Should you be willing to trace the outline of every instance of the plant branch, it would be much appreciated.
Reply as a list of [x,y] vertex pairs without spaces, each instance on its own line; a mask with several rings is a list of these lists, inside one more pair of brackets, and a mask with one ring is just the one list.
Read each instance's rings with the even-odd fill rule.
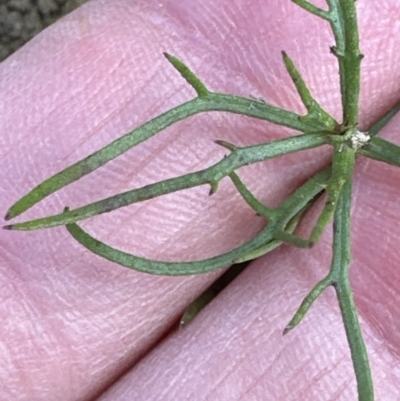
[[295,65],[288,55],[283,50],[282,54],[284,63],[287,70],[293,82],[302,101],[308,112],[307,115],[300,117],[304,122],[308,120],[317,120],[325,122],[326,127],[332,132],[339,131],[339,125],[318,103],[313,97],[310,92],[306,84],[300,74]]
[[[316,284],[304,300],[292,319],[286,327],[283,333],[286,334],[298,324],[299,324],[313,303],[317,298],[327,287],[332,285],[335,289],[337,296],[350,349],[355,372],[359,397],[359,401],[374,401],[374,396],[371,373],[367,353],[358,319],[357,314],[349,281],[349,269],[351,258],[350,218],[351,208],[352,182],[352,177],[354,165],[354,157],[353,162],[348,164],[347,178],[341,188],[340,194],[335,212],[333,229],[334,233],[333,244],[333,253],[331,266],[329,274],[322,280]],[[345,153],[350,150],[344,149]]]
[[[269,208],[263,204],[250,192],[237,175],[236,173],[232,173],[229,175],[237,189],[249,206],[259,215],[270,221],[275,219],[276,221],[279,210]],[[233,263],[242,263],[262,256],[270,252],[280,246],[284,241],[277,239],[278,237],[276,233],[274,235],[275,239],[254,250],[235,259]],[[293,233],[305,211],[313,204],[314,198],[307,205],[288,221],[284,228],[285,233],[289,234]],[[323,189],[321,185],[321,191]]]
[[255,238],[243,245],[227,253],[200,261],[188,262],[164,262],[151,260],[133,255],[111,247],[91,236],[83,230],[76,223],[66,225],[69,232],[75,239],[90,251],[106,259],[135,270],[152,274],[175,275],[184,275],[204,273],[232,264],[236,260],[244,255],[247,255],[274,240],[274,233],[277,226],[285,225],[304,208],[322,191],[325,186],[327,181],[331,174],[330,168],[327,168],[310,179],[285,200],[279,207],[279,216],[258,234]]
[[372,137],[377,135],[391,120],[399,111],[400,109],[400,103],[398,103],[383,116],[376,121],[368,130],[368,134]]
[[370,140],[366,145],[359,149],[358,153],[362,155],[378,161],[381,161],[394,166],[400,167],[400,148],[399,146],[380,137],[374,136]]
[[329,13],[326,11],[317,7],[309,2],[305,0],[291,0],[292,2],[310,13],[315,15],[321,18],[329,21]]
[[210,93],[206,87],[196,75],[180,60],[176,57],[165,52],[163,53],[166,58],[188,83],[189,85],[193,87],[199,97],[206,97]]
[[336,46],[331,48],[332,52],[338,59],[339,65],[340,85],[342,98],[343,116],[343,125],[345,128],[354,127],[358,124],[358,112],[360,85],[360,68],[362,56],[359,49],[359,40],[356,9],[354,0],[327,0],[329,7],[329,19],[333,33],[335,38]]
[[358,123],[358,110],[360,86],[360,68],[362,56],[359,47],[359,40],[355,2],[354,0],[327,0],[329,7],[329,11],[325,11],[313,5],[305,0],[293,0],[291,1],[311,13],[325,20],[329,21],[335,40],[336,46],[331,47],[332,53],[337,57],[339,64],[340,85],[342,98],[343,116],[343,128],[356,127]]
[[[134,146],[148,139],[152,136],[177,122],[199,113],[214,111],[222,111],[240,114],[264,120],[303,132],[326,132],[327,128],[324,122],[313,120],[302,121],[298,114],[264,103],[259,102],[252,99],[231,95],[209,92],[202,88],[199,80],[181,61],[170,55],[170,61],[174,60],[174,65],[177,69],[179,61],[179,71],[201,96],[176,107],[156,117],[148,122],[119,138],[82,160],[68,167],[44,181],[12,205],[6,214],[5,219],[8,220],[21,214],[51,194],[90,173],[122,154]],[[183,66],[188,70],[185,72]]]
[[[206,169],[132,190],[71,210],[66,208],[63,213],[5,226],[8,230],[29,230],[64,225],[72,236],[91,252],[120,265],[151,274],[182,275],[203,273],[265,254],[285,242],[302,247],[315,245],[333,216],[333,252],[330,270],[327,276],[312,288],[283,332],[285,334],[299,324],[320,294],[330,285],[335,288],[355,371],[360,401],[374,400],[371,372],[349,281],[349,269],[351,256],[350,215],[353,174],[356,154],[400,167],[400,147],[376,135],[400,109],[399,103],[372,126],[367,133],[357,131],[358,119],[361,59],[355,0],[326,0],[329,8],[325,11],[306,0],[290,0],[295,4],[312,14],[329,22],[335,39],[331,52],[338,58],[343,119],[340,125],[315,100],[292,60],[282,51],[283,61],[307,111],[305,116],[268,104],[263,101],[209,91],[203,82],[179,59],[166,53],[165,57],[195,91],[198,97],[167,111],[44,181],[12,205],[5,216],[6,220],[16,217],[51,194],[99,168],[136,145],[175,123],[199,113],[214,111],[234,113],[264,120],[299,131],[304,134],[254,146],[240,147],[223,140],[214,141],[231,152],[224,159]],[[139,257],[114,248],[96,239],[79,227],[75,222],[169,193],[202,185],[210,185],[212,195],[218,188],[219,182],[226,176],[230,177],[242,197],[254,211],[268,220],[268,225],[251,240],[229,252],[203,260],[188,262],[162,262]],[[334,146],[331,166],[314,176],[274,209],[265,206],[248,190],[235,172],[239,167],[327,144]],[[300,238],[293,234],[303,214],[325,189],[327,193],[327,201],[308,239]]]
[[329,143],[330,137],[324,134],[306,134],[274,141],[266,144],[244,147],[237,147],[226,157],[212,166],[206,169],[145,186],[141,188],[129,191],[83,206],[79,208],[54,215],[25,222],[10,225],[3,228],[15,230],[31,230],[69,224],[132,204],[177,191],[207,184],[215,191],[220,180],[240,167],[290,153],[323,145]]
[[276,215],[276,211],[273,209],[268,207],[263,204],[257,199],[255,197],[247,188],[243,183],[235,172],[232,172],[229,176],[234,184],[236,188],[246,202],[258,215],[263,217],[268,220],[272,220]]
[[357,382],[358,394],[359,401],[374,401],[374,395],[372,379],[366,347],[363,338],[360,326],[349,280],[349,269],[351,258],[350,218],[351,214],[351,206],[352,184],[350,179],[344,185],[335,216],[334,236],[332,270],[336,271],[334,287],[336,291],[345,329],[346,334],[350,349]]
[[[338,228],[337,216],[339,208],[343,206],[339,201],[342,195],[344,185],[352,181],[352,177],[355,161],[355,151],[343,143],[342,147],[337,147],[334,152],[332,175],[327,184],[328,199],[324,208],[329,210],[328,215],[333,211],[335,216],[334,223],[334,232],[333,257],[330,272],[326,277],[316,284],[307,296],[290,322],[284,330],[285,334],[299,324],[313,303],[322,292],[329,286],[335,284],[338,278],[338,273],[340,265],[337,264],[338,251],[335,251],[336,247],[342,251],[342,247],[338,248],[338,244],[342,245],[341,241],[347,238],[342,231],[346,228],[350,231],[350,225],[349,221],[345,223],[340,221],[340,227]],[[350,245],[350,235],[348,232],[348,242]],[[318,221],[320,221],[324,211],[323,211]],[[340,259],[341,263],[347,259]],[[348,258],[348,264],[351,260]],[[295,241],[293,245],[297,245]],[[342,254],[343,258],[346,254]],[[331,190],[331,195],[328,194]],[[326,225],[325,217],[324,224]],[[313,232],[316,232],[314,227]],[[350,252],[348,249],[346,252]]]
[[[344,140],[336,143],[334,147],[332,165],[332,175],[327,185],[326,191],[328,195],[325,205],[308,239],[304,239],[290,233],[283,227],[276,232],[276,239],[295,246],[303,248],[308,248],[314,246],[317,242],[328,224],[331,220],[337,206],[337,202],[340,195],[343,184],[349,179],[349,172],[351,172],[355,161],[355,150],[348,146]],[[345,139],[345,137],[341,137],[340,138]]]
[[[247,262],[265,255],[266,254],[277,248],[285,242],[275,238],[277,238],[276,231],[274,234],[274,239],[258,248],[248,253],[244,253],[240,256],[234,259],[233,263],[240,263]],[[314,199],[310,201],[308,205],[291,218],[291,220],[286,224],[285,228],[285,232],[289,233],[293,233],[297,227],[301,219],[307,209],[312,206],[313,202],[320,194],[318,194]]]

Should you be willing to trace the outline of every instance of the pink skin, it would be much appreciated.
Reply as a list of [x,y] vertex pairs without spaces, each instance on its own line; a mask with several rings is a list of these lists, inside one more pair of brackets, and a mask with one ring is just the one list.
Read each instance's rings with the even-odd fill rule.
[[[1,231],[0,354],[1,400],[169,400],[355,400],[356,388],[348,348],[333,291],[329,290],[318,300],[300,326],[284,337],[280,334],[311,286],[326,274],[330,261],[330,229],[312,251],[284,247],[257,261],[198,316],[192,325],[160,342],[188,304],[221,272],[193,277],[161,277],[137,273],[100,259],[81,248],[62,227],[29,233]],[[184,1],[123,1],[91,1],[41,34],[0,66],[0,83],[2,96],[0,161],[1,213],[37,183],[163,111],[193,97],[193,92],[162,56],[165,50],[183,59],[212,90],[259,96],[280,106],[302,112],[303,108],[283,67],[280,51],[284,49],[293,58],[319,102],[339,120],[341,114],[335,58],[327,50],[332,41],[327,23],[314,18],[287,0],[274,2],[258,0]],[[360,159],[354,184],[352,281],[375,380],[376,400],[398,400],[400,345],[400,285],[398,241],[400,234],[400,171],[384,164]],[[228,179],[223,181],[218,192],[209,199],[206,186],[119,210],[84,223],[99,238],[122,249],[158,259],[185,260],[208,257],[231,248],[252,237],[263,224],[237,195]],[[240,145],[263,142],[293,133],[268,123],[234,115],[209,113],[179,123],[28,211],[20,221],[87,203],[134,187],[208,166],[227,153],[211,141],[222,138]],[[396,21],[400,8],[397,0],[358,2],[363,63],[360,125],[365,128],[399,99],[400,26]],[[273,206],[328,159],[327,149],[293,155],[239,171],[241,176],[260,199]],[[397,139],[399,117],[383,132],[386,138]]]

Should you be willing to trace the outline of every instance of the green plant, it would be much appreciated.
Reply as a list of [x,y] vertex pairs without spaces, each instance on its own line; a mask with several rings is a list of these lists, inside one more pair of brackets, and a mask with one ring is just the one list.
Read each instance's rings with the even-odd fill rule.
[[[358,132],[358,100],[361,56],[358,45],[358,33],[354,0],[328,0],[329,11],[320,9],[303,0],[292,0],[296,4],[330,23],[337,45],[330,50],[338,58],[339,65],[343,112],[343,118],[340,124],[323,110],[312,96],[291,59],[283,52],[283,61],[307,110],[307,115],[301,116],[258,100],[212,92],[178,59],[169,55],[165,56],[197,92],[196,98],[159,116],[88,157],[45,181],[11,207],[5,219],[16,217],[50,194],[93,171],[135,145],[145,140],[175,122],[197,113],[215,110],[226,111],[263,119],[301,131],[304,134],[255,146],[239,147],[225,141],[216,141],[230,152],[228,156],[210,168],[120,194],[74,210],[66,210],[60,214],[26,222],[13,224],[5,227],[14,230],[29,230],[65,224],[73,237],[94,253],[125,266],[149,273],[171,275],[202,273],[264,254],[283,242],[303,247],[314,245],[333,216],[335,226],[331,269],[327,277],[317,284],[306,298],[284,332],[288,332],[299,323],[311,305],[322,291],[330,285],[336,290],[351,351],[358,384],[359,400],[373,400],[373,394],[371,374],[348,279],[348,269],[350,262],[350,212],[352,175],[356,156],[361,155],[399,166],[400,148],[376,136],[380,129],[399,108],[394,109],[365,133]],[[198,262],[165,263],[145,259],[116,250],[90,236],[77,225],[78,221],[128,205],[182,189],[209,184],[212,193],[216,191],[220,180],[226,176],[230,178],[247,203],[259,214],[267,219],[269,223],[254,239],[228,253]],[[248,191],[235,172],[240,167],[275,157],[327,144],[332,146],[332,163],[328,168],[313,177],[275,209],[271,209],[262,204]],[[326,204],[309,238],[305,240],[293,234],[303,214],[324,191],[328,192]]]

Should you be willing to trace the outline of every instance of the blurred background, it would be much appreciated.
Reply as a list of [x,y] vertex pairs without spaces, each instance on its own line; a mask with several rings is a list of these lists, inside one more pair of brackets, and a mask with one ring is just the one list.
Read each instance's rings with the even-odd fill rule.
[[89,0],[0,0],[0,62],[2,61],[46,27],[84,3]]

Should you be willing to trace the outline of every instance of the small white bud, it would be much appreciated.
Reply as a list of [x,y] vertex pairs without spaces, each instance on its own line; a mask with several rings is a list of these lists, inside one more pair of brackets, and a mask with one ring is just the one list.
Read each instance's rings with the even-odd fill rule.
[[357,130],[355,134],[351,137],[352,148],[355,150],[359,149],[360,148],[366,144],[371,138],[368,134],[369,133],[359,131]]

